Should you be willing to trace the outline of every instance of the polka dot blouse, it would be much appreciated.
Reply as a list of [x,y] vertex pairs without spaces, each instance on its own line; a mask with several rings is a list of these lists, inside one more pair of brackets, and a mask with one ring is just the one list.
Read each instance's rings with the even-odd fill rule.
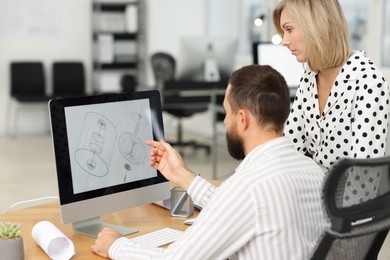
[[335,81],[324,108],[324,112],[320,116],[319,111],[316,77],[317,72],[305,71],[299,87],[286,124],[285,135],[291,139],[299,151],[310,154],[317,163],[326,171],[341,158],[345,157],[354,158],[366,158],[384,156],[385,154],[389,120],[389,99],[390,95],[389,86],[380,72],[370,60],[361,52],[355,52],[343,66]]

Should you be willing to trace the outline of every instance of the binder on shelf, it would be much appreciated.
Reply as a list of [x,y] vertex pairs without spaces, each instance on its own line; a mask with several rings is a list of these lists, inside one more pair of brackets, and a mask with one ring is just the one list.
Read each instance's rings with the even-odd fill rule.
[[127,32],[134,33],[136,33],[138,30],[138,6],[134,5],[128,5],[126,8],[125,16],[126,18],[126,26]]
[[110,63],[114,61],[114,49],[113,36],[109,34],[101,34],[99,35],[98,36],[98,61],[104,63]]

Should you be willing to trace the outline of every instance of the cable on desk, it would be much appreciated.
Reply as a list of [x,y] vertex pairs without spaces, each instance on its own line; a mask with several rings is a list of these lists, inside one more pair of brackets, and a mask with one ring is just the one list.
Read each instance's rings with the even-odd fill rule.
[[43,200],[54,199],[59,199],[59,197],[57,196],[49,196],[45,197],[42,197],[34,199],[21,201],[15,203],[8,207],[3,213],[5,213],[9,211],[14,207],[19,205],[28,203],[35,202]]

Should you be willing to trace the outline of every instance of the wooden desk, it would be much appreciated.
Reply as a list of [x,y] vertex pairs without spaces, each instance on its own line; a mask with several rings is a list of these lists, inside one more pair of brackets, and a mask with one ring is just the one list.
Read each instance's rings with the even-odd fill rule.
[[[103,259],[91,252],[90,246],[94,243],[95,239],[90,237],[78,234],[73,231],[71,224],[62,224],[60,218],[59,202],[55,201],[28,208],[8,212],[0,215],[0,221],[8,221],[17,222],[21,224],[24,242],[25,260],[50,259],[47,255],[32,238],[31,233],[33,226],[38,222],[44,220],[50,221],[70,239],[74,244],[76,253],[72,259]],[[171,217],[169,211],[163,208],[153,204],[146,205],[102,216],[102,220],[107,222],[137,228],[139,232],[126,236],[130,238],[134,237],[160,229],[164,227],[169,227],[184,231],[188,226],[183,224],[184,218],[179,218]],[[196,216],[198,213],[196,210],[191,218]]]

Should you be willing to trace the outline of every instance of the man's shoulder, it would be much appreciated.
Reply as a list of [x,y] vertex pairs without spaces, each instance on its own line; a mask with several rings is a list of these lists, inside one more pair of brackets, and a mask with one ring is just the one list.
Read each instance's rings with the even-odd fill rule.
[[257,184],[268,181],[272,179],[290,179],[296,176],[315,176],[314,178],[322,179],[324,175],[323,171],[319,165],[310,158],[305,156],[296,150],[288,153],[285,153],[275,157],[268,156],[260,159],[257,162],[242,168],[237,172],[237,176],[242,182],[246,182],[246,185]]
[[279,137],[256,148],[243,160],[236,170],[236,177],[243,181],[248,182],[248,184],[255,183],[284,174],[288,175],[305,172],[309,172],[315,174],[319,174],[323,175],[323,172],[320,166],[310,158],[295,149],[295,148],[291,141],[286,137]]

